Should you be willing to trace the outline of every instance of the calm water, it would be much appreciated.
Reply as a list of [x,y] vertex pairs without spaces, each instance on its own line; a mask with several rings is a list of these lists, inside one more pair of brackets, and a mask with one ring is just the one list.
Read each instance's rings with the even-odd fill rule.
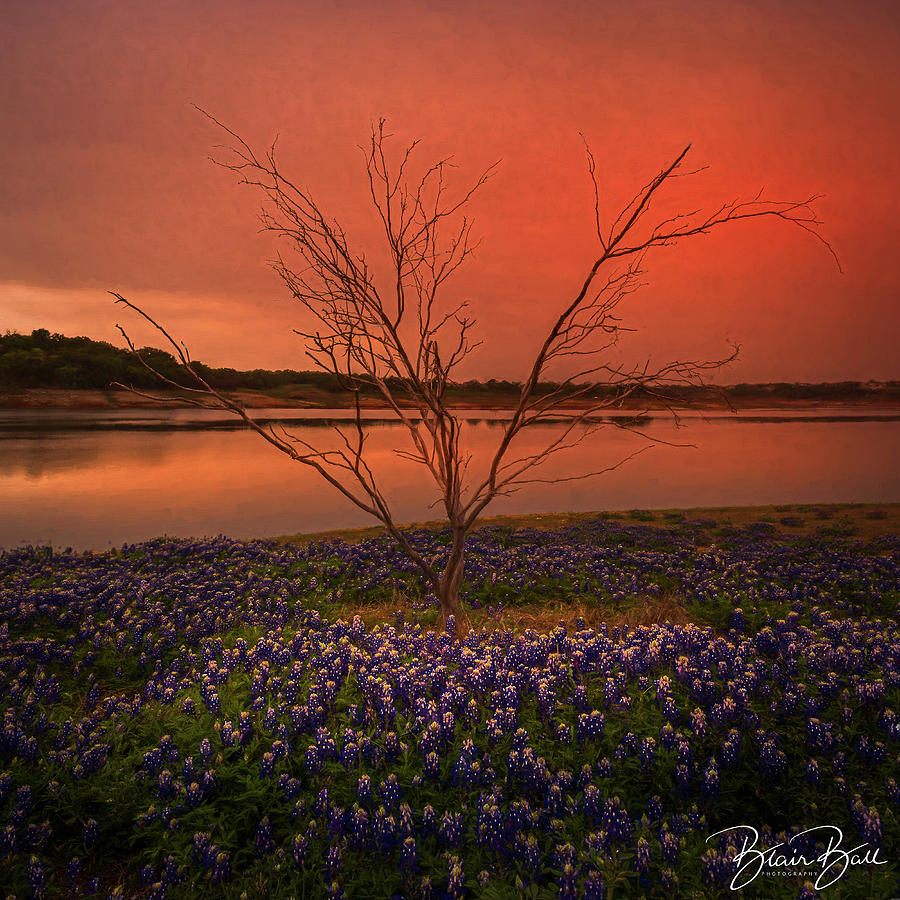
[[[365,525],[372,522],[309,469],[286,458],[221,413],[193,410],[63,411],[0,411],[0,548],[35,542],[79,549],[99,549],[162,535],[255,537]],[[498,499],[488,513],[512,513],[809,502],[900,502],[900,412],[895,409],[755,411],[740,414],[692,414],[678,430],[664,417],[649,419],[644,429],[651,437],[696,445],[688,449],[657,445],[612,472],[587,481],[530,485],[511,497]],[[421,468],[397,458],[392,448],[406,446],[402,428],[378,421],[372,427],[373,468],[382,474],[399,522],[438,519],[433,490]],[[577,448],[557,457],[537,474],[547,479],[609,466],[648,442],[611,425]],[[257,411],[259,417],[290,418],[293,433],[317,443],[336,440],[328,421],[347,416],[343,411],[271,411]],[[502,413],[474,412],[465,433],[476,459],[485,457],[499,438]],[[551,434],[537,427],[519,438],[520,452],[536,451]]]

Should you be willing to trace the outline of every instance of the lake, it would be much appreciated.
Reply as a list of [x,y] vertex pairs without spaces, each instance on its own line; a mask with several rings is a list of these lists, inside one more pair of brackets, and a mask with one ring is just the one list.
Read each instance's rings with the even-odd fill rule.
[[[189,409],[139,410],[34,410],[0,410],[0,548],[37,543],[77,549],[103,549],[162,535],[260,537],[369,525],[373,521],[322,481],[314,471],[288,459],[222,412]],[[679,429],[663,413],[649,417],[642,427],[649,438],[694,445],[684,448],[657,444],[612,472],[588,480],[530,485],[488,507],[487,514],[766,504],[900,501],[900,412],[896,408],[822,407],[685,414]],[[404,430],[374,410],[369,430],[373,469],[382,476],[399,522],[439,519],[434,490],[422,468],[397,457],[392,449],[406,446]],[[556,457],[536,474],[543,478],[563,477],[612,465],[649,442],[612,424],[586,442]],[[256,417],[283,421],[298,437],[336,447],[334,424],[350,415],[344,410],[253,410]],[[464,435],[476,461],[484,459],[499,439],[504,412],[470,411]],[[551,435],[545,426],[526,430],[516,446],[524,453],[537,451]]]

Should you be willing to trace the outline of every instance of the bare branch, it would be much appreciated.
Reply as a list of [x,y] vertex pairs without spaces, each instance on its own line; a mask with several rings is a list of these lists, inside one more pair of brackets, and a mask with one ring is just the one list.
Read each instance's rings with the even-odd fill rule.
[[[279,451],[312,468],[342,495],[382,523],[421,572],[424,583],[439,596],[444,615],[457,614],[466,534],[492,500],[531,483],[559,483],[595,477],[613,471],[656,443],[682,446],[641,431],[642,409],[625,421],[612,421],[600,415],[638,401],[667,409],[678,425],[679,396],[670,392],[678,386],[706,384],[704,377],[734,359],[738,349],[720,359],[625,366],[612,355],[629,329],[623,322],[622,307],[645,283],[645,261],[652,251],[713,230],[727,223],[757,218],[780,219],[812,235],[838,262],[834,249],[822,235],[814,206],[820,195],[795,202],[765,200],[761,191],[749,200],[737,199],[652,220],[651,209],[669,180],[699,174],[705,167],[684,170],[690,144],[643,186],[605,226],[596,156],[582,133],[593,200],[593,226],[601,247],[571,299],[559,304],[528,368],[517,401],[487,462],[487,473],[475,480],[468,473],[473,454],[466,448],[460,419],[447,402],[447,392],[466,359],[480,344],[468,303],[442,305],[442,289],[478,247],[468,209],[476,193],[496,174],[497,162],[487,167],[468,186],[454,192],[452,156],[418,167],[420,141],[414,140],[394,154],[384,118],[374,121],[363,153],[369,198],[376,211],[391,264],[377,274],[315,197],[279,169],[275,140],[265,153],[257,153],[237,134],[203,109],[199,111],[229,137],[215,162],[263,195],[260,227],[289,248],[276,254],[270,265],[311,317],[312,325],[295,332],[304,340],[306,356],[352,394],[355,414],[349,425],[334,428],[339,449],[324,449],[284,430],[261,425],[239,404],[207,382],[192,361],[188,350],[142,309],[114,292],[116,302],[135,312],[164,337],[188,382],[183,384],[161,372],[140,355],[123,329],[122,334],[145,368],[196,406],[228,409]],[[397,523],[370,461],[362,394],[381,401],[404,428],[409,444],[394,449],[397,458],[421,465],[429,475],[452,536],[446,560],[426,560],[416,551]],[[552,458],[592,438],[610,424],[633,433],[649,443],[612,464],[586,472],[542,477],[535,472]],[[543,447],[526,453],[514,449],[522,430],[540,425],[548,429]],[[543,385],[550,367],[564,370],[561,380],[548,390]]]

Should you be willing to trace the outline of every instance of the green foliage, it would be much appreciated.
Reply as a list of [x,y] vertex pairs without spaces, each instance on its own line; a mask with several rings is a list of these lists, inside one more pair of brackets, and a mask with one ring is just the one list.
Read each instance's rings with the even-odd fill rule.
[[[159,388],[160,382],[130,351],[84,337],[70,337],[37,328],[29,335],[8,332],[0,337],[0,388],[108,389],[112,382],[120,382],[140,389]],[[814,401],[841,401],[883,397],[888,402],[900,392],[897,382],[879,384],[852,382],[823,384],[744,384],[721,388],[677,386],[667,388],[667,395],[674,402],[720,402],[724,400],[766,402],[775,398]],[[300,393],[306,388],[345,398],[346,393],[335,375],[324,371],[272,370],[256,369],[243,371],[228,367],[210,367],[195,360],[196,370],[215,387],[224,391],[249,390],[269,393],[277,397]],[[450,386],[448,396],[449,401],[478,402],[500,397],[515,401],[521,389],[519,382],[491,378],[485,382],[472,380]],[[140,352],[149,363],[167,377],[178,377],[180,368],[171,354],[155,348],[143,348]],[[620,388],[597,385],[585,395],[592,400],[612,400],[619,394]],[[553,382],[541,382],[534,390],[538,397],[561,387]],[[652,395],[638,388],[632,395],[638,403],[648,402]],[[391,389],[402,395],[403,386],[399,378],[387,379]]]
[[[415,897],[427,876],[437,897],[445,896],[452,859],[460,863],[467,898],[561,897],[556,850],[571,844],[604,879],[607,897],[723,897],[702,876],[707,834],[740,822],[764,823],[775,830],[806,822],[842,824],[850,841],[854,793],[881,811],[886,847],[895,842],[899,819],[886,780],[897,770],[893,710],[900,708],[900,689],[885,661],[899,646],[885,637],[896,613],[897,591],[865,609],[866,581],[849,576],[822,599],[842,614],[838,618],[817,607],[793,610],[789,574],[771,576],[772,597],[762,597],[754,569],[726,567],[715,594],[692,606],[692,622],[713,621],[717,629],[654,629],[638,641],[623,628],[471,638],[462,649],[438,637],[435,652],[423,650],[422,620],[366,630],[326,623],[345,611],[335,594],[349,588],[341,558],[324,540],[319,552],[298,560],[271,547],[242,567],[238,602],[246,617],[221,620],[208,635],[169,630],[180,605],[160,582],[153,587],[150,547],[124,547],[110,558],[138,573],[144,604],[153,616],[143,647],[157,650],[147,659],[116,628],[109,604],[91,601],[91,620],[58,617],[50,600],[71,591],[94,599],[93,583],[71,578],[48,551],[34,551],[35,567],[24,576],[7,575],[20,613],[0,628],[2,708],[24,708],[27,688],[52,675],[60,685],[59,698],[38,697],[23,722],[48,721],[35,731],[40,753],[29,759],[7,752],[3,760],[10,777],[0,810],[8,821],[20,786],[33,785],[32,804],[15,828],[21,849],[0,858],[0,882],[13,896],[28,896],[26,835],[48,821],[53,837],[43,848],[50,897],[88,895],[87,880],[69,886],[63,868],[74,855],[129,897],[152,897],[139,872],[172,856],[184,879],[167,891],[169,900],[199,897],[328,897],[330,885],[322,867],[330,845],[343,848],[339,887],[345,898]],[[338,838],[329,835],[328,808],[354,812],[360,775],[369,776],[375,798],[367,808],[371,822],[380,806],[379,785],[392,775],[413,815],[418,857],[414,874],[399,869],[399,845],[375,852],[372,842],[356,847],[348,824]],[[423,772],[422,727],[412,702],[395,704],[388,725],[373,687],[407,683],[411,699],[443,697],[439,674],[470,685],[475,708],[460,706],[434,776]],[[496,786],[497,809],[508,818],[514,803],[526,799],[536,814],[521,826],[538,844],[538,867],[528,872],[515,855],[492,852],[478,837],[479,806]],[[666,828],[688,815],[698,821],[680,837],[675,888],[641,884],[635,866],[637,841],[649,845],[654,868],[659,868],[662,823],[648,817],[651,797],[661,797]],[[500,681],[478,688],[473,664],[496,666],[508,651],[517,658],[539,653],[522,671],[514,724],[494,732],[487,724],[500,708]],[[618,560],[616,572],[627,577],[640,566],[660,593],[677,589],[679,573],[651,564],[655,547],[679,548],[679,528],[613,532],[640,538],[641,552]],[[586,837],[601,830],[583,800],[589,784],[601,804],[616,797],[633,821],[633,840],[615,842],[603,852],[586,849]],[[588,597],[587,570],[537,577],[523,556],[517,563],[531,576],[520,595],[536,603],[553,596],[564,602]],[[828,897],[893,897],[896,861],[882,868],[853,866]],[[313,769],[304,760],[322,725],[337,744],[348,727],[379,750],[347,763],[327,757]],[[554,795],[517,774],[510,756],[518,727],[561,791]],[[316,694],[323,718],[290,730],[291,749],[263,776],[261,768],[293,706],[307,708]],[[89,744],[108,744],[108,763],[89,777],[76,777],[59,749],[84,750],[80,738],[90,733]],[[426,807],[461,815],[464,836],[455,846],[420,827]],[[217,884],[195,851],[195,835],[204,835],[230,857],[232,877]],[[777,734],[787,773],[777,782],[760,772],[760,750],[765,733]],[[269,619],[269,597],[282,578],[303,586],[282,619]],[[798,896],[796,880],[768,878],[739,896],[785,898]],[[508,586],[478,579],[469,597],[483,604],[509,599]],[[453,769],[470,740],[482,780],[459,781]],[[204,706],[201,672],[228,670],[217,686],[220,710]],[[332,699],[323,700],[321,671],[341,656],[346,663]],[[601,733],[577,739],[579,710],[604,710]],[[185,802],[187,788],[206,770],[214,772],[214,786],[195,806]],[[691,754],[693,789],[680,787],[675,776],[682,742]],[[214,547],[204,559],[224,579],[235,564],[227,551]],[[249,719],[247,739],[223,741],[224,723],[236,723],[243,712]],[[713,758],[722,772],[716,794],[703,793],[700,780]],[[592,666],[576,665],[569,646],[605,648]],[[114,706],[112,714],[90,716],[89,685]],[[835,734],[834,748],[812,738],[808,723],[822,720]],[[874,762],[859,749],[861,738],[888,746]],[[171,801],[158,797],[162,768],[175,778]],[[92,818],[100,825],[95,845],[83,845],[82,826]],[[191,553],[172,550],[171,571],[190,569]],[[271,826],[271,850],[254,846],[263,820]],[[504,548],[515,549],[513,532],[498,528],[490,532]],[[310,839],[305,862],[292,860],[295,838]],[[871,618],[858,630],[846,617],[851,605]],[[729,625],[739,601],[747,618],[739,635]],[[172,754],[151,767],[143,758],[165,745]],[[664,677],[675,712],[664,710],[658,692]],[[822,773],[815,787],[803,776],[812,758]],[[710,710],[729,696],[742,704],[713,716]],[[743,734],[733,753],[724,754],[732,727]],[[685,573],[699,567],[700,552],[682,557]],[[239,643],[254,651],[245,664],[232,657]],[[647,761],[636,748],[652,738],[656,750]],[[756,658],[751,668],[726,651],[728,647]],[[679,736],[669,745],[662,739],[672,719]],[[541,679],[553,688],[549,700],[538,702]],[[884,689],[877,702],[865,698],[866,685]],[[401,808],[395,798],[386,811],[399,824]],[[202,739],[211,741],[208,761],[199,758]],[[252,686],[262,670],[269,676],[264,688]],[[782,639],[756,654],[757,641]],[[699,726],[692,717],[704,707],[709,715]],[[822,670],[826,650],[837,671]],[[171,694],[142,690],[151,681]],[[76,725],[58,742],[59,725]],[[61,650],[41,660],[43,645]],[[278,786],[296,778],[295,794]],[[270,584],[256,597],[252,583]],[[190,755],[193,774],[180,774]],[[761,539],[751,527],[743,542]],[[140,602],[129,590],[122,602]],[[812,699],[816,718],[804,711]]]

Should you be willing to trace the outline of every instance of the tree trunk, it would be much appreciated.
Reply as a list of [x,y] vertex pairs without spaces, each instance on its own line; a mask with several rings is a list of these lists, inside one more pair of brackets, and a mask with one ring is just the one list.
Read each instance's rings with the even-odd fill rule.
[[457,638],[463,636],[463,630],[459,615],[459,591],[462,580],[464,565],[464,552],[465,530],[454,526],[452,536],[450,553],[445,567],[440,577],[438,585],[438,598],[440,603],[443,622],[446,625],[449,616],[453,616],[455,620]]

